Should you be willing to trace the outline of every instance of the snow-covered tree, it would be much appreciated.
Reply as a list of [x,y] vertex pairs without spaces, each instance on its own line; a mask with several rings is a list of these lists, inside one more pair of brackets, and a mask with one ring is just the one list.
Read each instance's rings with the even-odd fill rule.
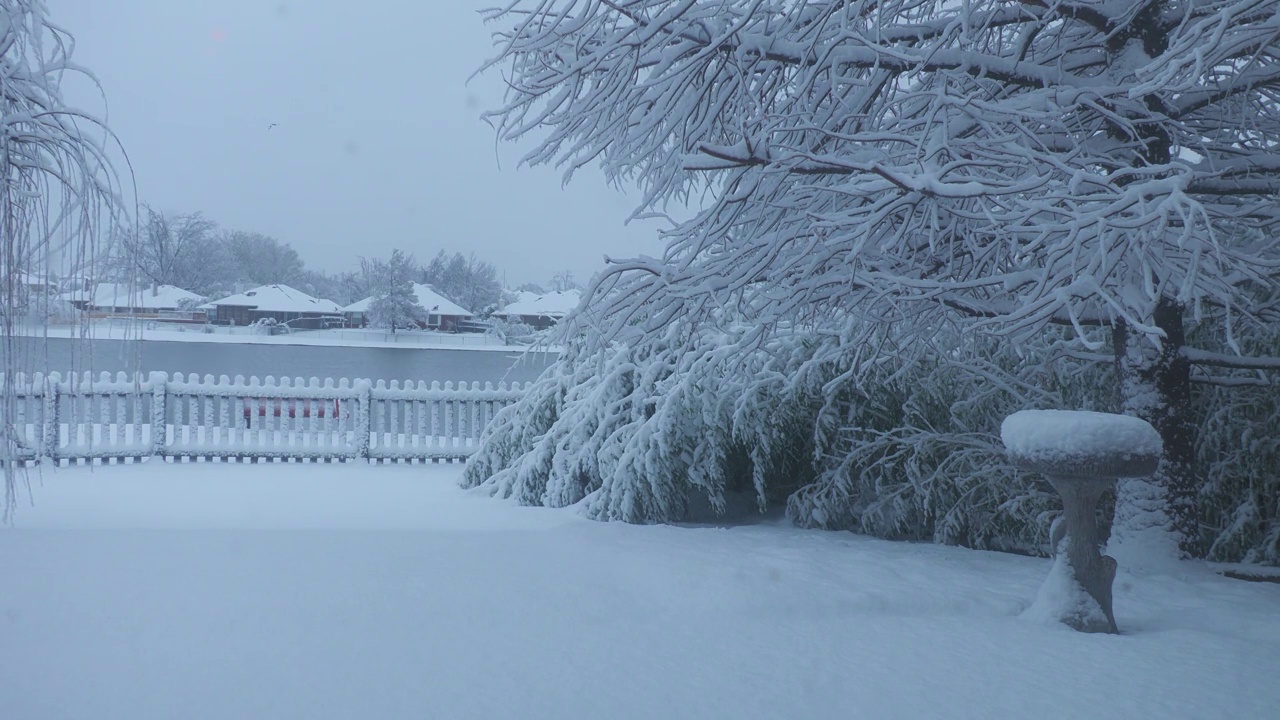
[[418,320],[426,316],[426,311],[419,302],[414,287],[414,279],[420,272],[413,257],[395,249],[387,261],[375,261],[370,265],[374,286],[374,298],[367,311],[369,326],[380,328],[389,328],[394,334],[398,328],[414,327]]
[[[111,165],[113,137],[97,119],[66,104],[59,87],[66,73],[89,74],[70,57],[74,43],[69,34],[51,22],[43,0],[0,0],[0,274],[9,279],[21,272],[47,278],[58,263],[76,273],[92,267],[102,230],[109,235],[119,218],[121,184]],[[27,437],[17,426],[12,383],[7,383],[0,401],[0,461],[3,465],[6,517],[16,502],[16,478]],[[9,379],[24,366],[17,324],[24,320],[11,312],[0,312],[4,345],[0,350],[0,372]],[[18,308],[19,282],[0,283],[0,308]]]
[[566,270],[562,270],[553,275],[550,282],[549,287],[552,292],[565,292],[571,290],[581,290],[582,286],[577,281],[572,271]]
[[290,244],[256,232],[234,231],[225,235],[222,239],[233,265],[235,280],[258,285],[285,283],[294,283],[301,279],[304,271],[304,264],[297,252]]
[[478,259],[474,254],[466,256],[460,253],[449,254],[442,250],[422,269],[421,280],[449,299],[472,312],[481,313],[501,304],[503,297],[503,290],[496,267],[491,263]]
[[235,265],[217,231],[217,225],[199,212],[176,214],[162,212],[144,205],[138,228],[122,229],[117,235],[113,261],[118,279],[143,284],[171,285],[201,294],[214,295],[223,290],[227,290],[235,279]]
[[[1107,350],[1118,370],[1118,409],[1146,418],[1160,431],[1167,453],[1153,480],[1123,482],[1116,506],[1119,539],[1170,529],[1188,551],[1198,534],[1194,380],[1214,382],[1216,368],[1243,369],[1255,382],[1276,360],[1242,357],[1240,337],[1280,318],[1280,244],[1277,239],[1280,181],[1280,0],[1062,0],[864,0],[517,0],[489,14],[509,89],[507,103],[492,115],[504,138],[541,137],[527,161],[576,168],[598,162],[612,182],[640,184],[645,196],[640,212],[661,212],[672,203],[701,208],[667,232],[663,258],[616,262],[594,282],[587,315],[600,342],[652,343],[674,320],[724,322],[726,308],[756,329],[734,340],[745,352],[798,323],[818,329],[854,314],[870,338],[886,323],[922,329],[897,338],[900,363],[930,356],[920,350],[939,315],[1017,347],[1036,343],[1052,327],[1070,328],[1079,354]],[[1188,328],[1218,339],[1202,350],[1187,345]]]

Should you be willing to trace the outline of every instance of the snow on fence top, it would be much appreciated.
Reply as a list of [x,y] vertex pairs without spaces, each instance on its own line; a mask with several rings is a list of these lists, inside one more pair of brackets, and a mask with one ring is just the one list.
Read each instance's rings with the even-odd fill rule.
[[1021,467],[1038,472],[1063,475],[1124,477],[1149,474],[1163,451],[1162,441],[1157,431],[1147,422],[1136,417],[1087,411],[1025,410],[1009,415],[1001,425],[1001,437],[1010,458]]
[[[525,385],[407,381],[380,381],[228,376],[155,374],[18,374],[12,378],[16,443],[20,459],[31,461],[44,457],[59,460],[164,457],[379,459],[461,459],[473,452],[483,431],[498,411],[522,397]],[[0,388],[8,380],[0,374]]]
[[[246,396],[260,394],[275,398],[298,397],[325,399],[330,391],[335,395],[353,395],[362,387],[369,387],[376,398],[412,401],[429,401],[439,399],[480,401],[519,398],[527,386],[519,383],[463,382],[415,381],[351,379],[313,378],[222,376],[175,373],[171,378],[165,372],[141,373],[52,373],[15,374],[15,390],[19,395],[40,394],[47,383],[55,383],[62,392],[81,392],[95,394],[149,392],[156,383],[165,383],[169,391],[214,396]],[[0,388],[6,385],[6,376],[0,372]]]

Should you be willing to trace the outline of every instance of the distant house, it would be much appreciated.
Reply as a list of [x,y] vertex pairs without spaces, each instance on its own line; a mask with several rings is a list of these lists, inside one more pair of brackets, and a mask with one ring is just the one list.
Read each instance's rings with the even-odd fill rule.
[[[426,316],[418,325],[427,329],[450,331],[456,330],[459,323],[472,320],[475,316],[469,311],[443,297],[427,284],[414,284],[414,291],[419,303],[427,312]],[[348,324],[354,327],[366,327],[368,319],[368,309],[376,298],[369,297],[342,308]]]
[[55,284],[48,279],[35,274],[20,271],[15,274],[16,283],[18,287],[25,291],[34,295],[39,294],[46,294],[56,289]]
[[38,275],[22,271],[9,273],[6,265],[0,265],[0,293],[6,297],[6,302],[13,302],[13,307],[0,308],[0,314],[5,314],[10,311],[17,310],[26,311],[31,305],[48,299],[54,286],[49,280]]
[[127,283],[98,283],[89,290],[76,290],[62,294],[60,298],[68,302],[77,309],[99,316],[120,316],[203,322],[207,318],[204,310],[196,310],[195,306],[205,298],[173,285],[138,285]]
[[94,284],[89,277],[78,275],[69,275],[59,279],[57,284],[60,292],[65,293],[82,292],[91,290]]
[[576,307],[582,298],[579,290],[575,290],[559,291],[538,295],[534,293],[522,292],[517,294],[518,299],[495,314],[512,322],[521,322],[539,330],[545,329],[557,323]]
[[263,319],[273,319],[294,329],[317,329],[344,324],[343,309],[333,301],[315,298],[303,292],[282,284],[272,284],[258,287],[202,305],[201,308],[209,310],[213,321],[220,324],[237,325],[249,325]]

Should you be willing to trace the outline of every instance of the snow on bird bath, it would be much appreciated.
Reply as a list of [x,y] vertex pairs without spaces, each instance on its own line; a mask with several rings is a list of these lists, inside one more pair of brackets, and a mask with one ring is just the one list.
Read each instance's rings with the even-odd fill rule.
[[1129,416],[1081,411],[1033,410],[1014,413],[1002,422],[1001,435],[1011,461],[1018,467],[1043,474],[1063,499],[1063,536],[1053,539],[1057,554],[1053,570],[1029,612],[1035,616],[1053,618],[1084,632],[1119,633],[1113,610],[1113,588],[1118,561],[1100,554],[1100,535],[1096,520],[1096,508],[1101,495],[1118,479],[1148,476],[1156,470],[1162,453],[1162,438],[1148,422]]
[[1122,461],[1158,459],[1162,452],[1162,441],[1158,433],[1148,422],[1136,417],[1087,411],[1039,410],[1024,410],[1008,416],[1001,425],[1001,437],[1010,457],[1030,469],[1051,466],[1069,466],[1104,456]]

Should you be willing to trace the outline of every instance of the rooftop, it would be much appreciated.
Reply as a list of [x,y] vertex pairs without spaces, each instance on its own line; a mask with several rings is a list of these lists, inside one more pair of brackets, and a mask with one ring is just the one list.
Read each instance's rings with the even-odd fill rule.
[[498,314],[506,316],[533,316],[561,318],[577,307],[581,299],[581,291],[572,288],[572,290],[552,292],[541,295],[525,292],[517,293],[518,300],[503,308]]
[[228,306],[243,306],[266,312],[321,313],[342,313],[342,308],[332,300],[319,299],[284,284],[274,284],[262,286],[208,303],[205,307]]
[[[414,291],[420,305],[430,313],[448,316],[472,317],[473,313],[452,302],[438,293],[429,285],[414,283]],[[366,312],[376,297],[371,296],[351,304],[343,308],[343,312]]]
[[199,302],[205,298],[173,285],[161,285],[155,286],[127,283],[99,283],[90,291],[80,290],[61,294],[61,298],[68,301],[84,301],[91,307],[122,307],[152,309],[178,309],[182,302]]

